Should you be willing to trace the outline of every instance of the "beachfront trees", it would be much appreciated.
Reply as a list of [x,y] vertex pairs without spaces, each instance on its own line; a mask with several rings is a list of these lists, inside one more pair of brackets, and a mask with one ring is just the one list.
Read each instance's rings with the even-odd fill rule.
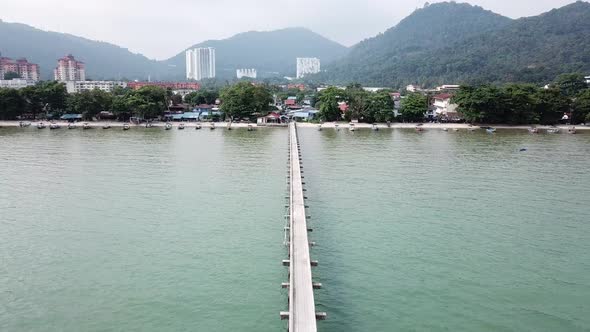
[[561,91],[562,94],[566,96],[571,97],[575,96],[587,88],[587,85],[585,81],[584,75],[577,73],[570,73],[568,74],[563,74],[558,76],[554,82],[554,86]]
[[110,112],[112,105],[112,94],[96,89],[89,91],[85,91],[69,96],[67,108],[68,113],[75,114],[82,114],[83,118],[87,120],[91,120],[101,112]]
[[6,89],[0,88],[0,120],[13,120],[17,118],[17,116],[21,115],[24,104],[24,100],[18,90],[12,89]]
[[538,123],[545,125],[550,125],[558,123],[561,119],[564,113],[569,112],[571,107],[571,100],[565,96],[561,94],[559,90],[554,88],[549,89],[538,89],[536,96],[536,111],[538,114]]
[[402,119],[405,121],[422,121],[428,109],[428,97],[419,93],[411,93],[404,98],[401,103],[401,107],[400,111]]
[[574,123],[579,123],[581,122],[590,123],[590,89],[587,89],[578,95],[573,104],[573,119]]
[[319,107],[319,115],[322,120],[327,121],[336,121],[341,119],[341,111],[338,103],[343,99],[345,94],[344,90],[340,89],[336,87],[330,87],[326,89],[321,91],[318,96],[318,102],[316,103],[316,107],[320,106]]
[[204,89],[192,92],[188,94],[184,97],[184,101],[189,104],[193,106],[203,104],[214,104],[219,97],[219,90],[210,88],[208,89]]
[[363,120],[367,122],[384,122],[393,120],[394,116],[394,102],[388,90],[381,90],[374,93],[370,94],[369,99],[370,102],[368,107],[365,112],[362,116]]
[[226,87],[221,91],[220,98],[222,102],[221,109],[224,113],[226,117],[233,121],[252,117],[255,113],[266,114],[269,110],[269,106],[273,100],[270,91],[266,86],[260,85],[254,85],[248,82],[243,81],[233,85]]

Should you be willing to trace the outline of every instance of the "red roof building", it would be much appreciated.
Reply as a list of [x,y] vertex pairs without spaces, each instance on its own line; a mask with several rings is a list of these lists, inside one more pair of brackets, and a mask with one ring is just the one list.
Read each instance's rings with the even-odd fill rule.
[[126,85],[132,89],[137,90],[143,87],[148,86],[154,86],[159,87],[164,89],[181,90],[200,90],[200,84],[193,82],[130,82]]

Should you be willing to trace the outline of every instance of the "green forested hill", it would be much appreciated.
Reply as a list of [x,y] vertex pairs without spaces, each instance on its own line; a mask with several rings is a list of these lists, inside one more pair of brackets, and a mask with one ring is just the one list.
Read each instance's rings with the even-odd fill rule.
[[511,20],[467,4],[443,3],[428,6],[415,12],[386,33],[354,46],[349,55],[329,68],[318,79],[341,83],[359,82],[371,85],[388,85],[401,87],[407,84],[419,84],[429,86],[446,83],[513,82],[548,82],[562,72],[590,71],[590,3],[578,2],[535,17]]

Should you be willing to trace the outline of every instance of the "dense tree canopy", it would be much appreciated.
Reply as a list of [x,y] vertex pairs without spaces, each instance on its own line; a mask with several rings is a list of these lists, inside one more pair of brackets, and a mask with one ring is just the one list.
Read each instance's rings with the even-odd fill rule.
[[221,91],[220,98],[222,102],[221,109],[224,112],[225,116],[233,121],[247,118],[251,118],[255,114],[266,114],[269,110],[270,105],[273,100],[270,90],[267,86],[259,85],[254,85],[248,82],[240,82],[236,84],[225,88]]
[[405,121],[422,121],[428,109],[428,97],[422,94],[418,93],[411,93],[404,98],[401,103],[401,107],[400,111],[402,119]]

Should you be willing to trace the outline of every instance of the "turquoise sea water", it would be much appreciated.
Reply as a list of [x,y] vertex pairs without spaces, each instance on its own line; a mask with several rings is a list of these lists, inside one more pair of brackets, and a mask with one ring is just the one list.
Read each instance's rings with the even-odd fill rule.
[[[280,262],[287,257],[282,243],[288,130],[281,129],[176,131],[139,128],[131,130],[49,130],[2,128],[0,138],[0,331],[284,331],[286,327],[277,314],[287,308],[286,292],[279,287],[288,277]],[[328,320],[319,323],[319,331],[590,331],[590,223],[590,134],[530,135],[523,131],[500,131],[494,135],[483,133],[395,130],[351,132],[302,128],[300,134],[313,242],[312,258],[320,261],[313,278],[325,286],[315,293],[319,311],[328,311]]]

